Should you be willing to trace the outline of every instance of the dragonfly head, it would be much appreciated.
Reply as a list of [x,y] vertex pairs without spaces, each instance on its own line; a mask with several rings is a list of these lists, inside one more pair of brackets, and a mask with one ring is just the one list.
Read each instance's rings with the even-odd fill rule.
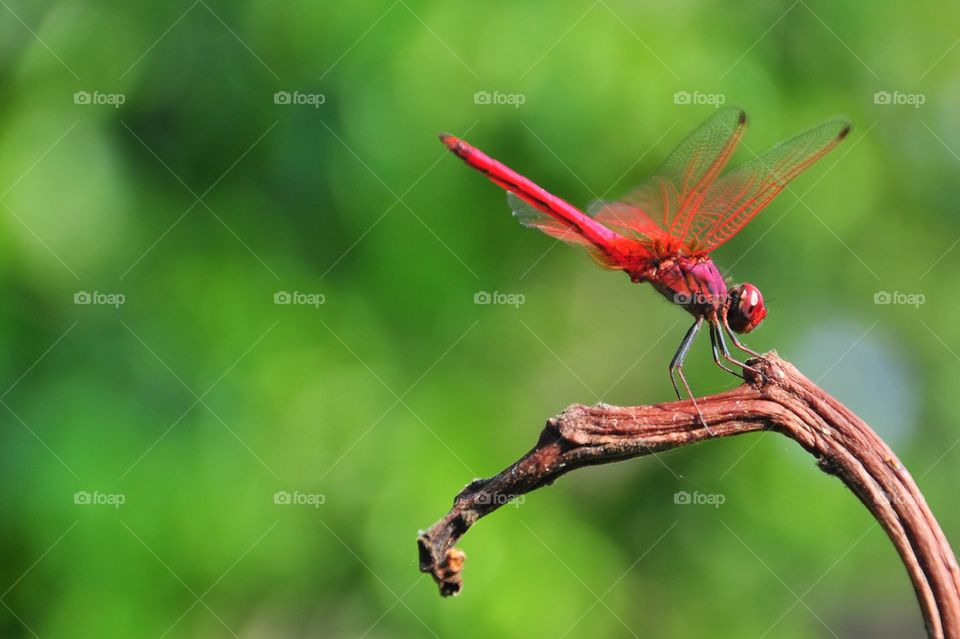
[[758,326],[766,316],[767,310],[764,304],[762,295],[757,287],[749,283],[745,283],[732,290],[729,294],[727,302],[727,317],[730,328],[737,333],[743,334],[748,333]]

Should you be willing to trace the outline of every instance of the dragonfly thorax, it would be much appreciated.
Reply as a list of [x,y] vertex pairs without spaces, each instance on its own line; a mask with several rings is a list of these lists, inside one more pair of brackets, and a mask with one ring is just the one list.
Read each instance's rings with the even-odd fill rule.
[[704,257],[691,258],[682,256],[661,261],[655,269],[648,274],[647,278],[661,294],[674,303],[683,307],[696,317],[712,317],[717,315],[727,302],[728,290],[724,279],[710,258]]
[[679,256],[661,262],[644,276],[663,295],[672,302],[681,306],[696,317],[703,317],[711,320],[725,315],[731,329],[739,334],[748,333],[758,326],[767,315],[761,292],[756,286],[746,283],[729,290],[723,277],[710,258],[705,256],[694,258]]

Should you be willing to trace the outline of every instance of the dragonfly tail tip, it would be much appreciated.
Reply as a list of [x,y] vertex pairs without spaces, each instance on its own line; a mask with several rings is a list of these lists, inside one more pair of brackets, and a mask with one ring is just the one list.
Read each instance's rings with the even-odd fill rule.
[[452,148],[459,140],[454,136],[448,133],[444,132],[440,132],[438,136],[441,141],[447,146]]

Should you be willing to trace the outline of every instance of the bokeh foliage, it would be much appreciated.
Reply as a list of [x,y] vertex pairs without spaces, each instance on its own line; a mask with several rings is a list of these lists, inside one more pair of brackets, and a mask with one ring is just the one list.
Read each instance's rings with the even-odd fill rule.
[[[774,348],[882,431],[913,471],[951,539],[960,533],[955,487],[960,477],[960,424],[952,402],[960,367],[958,208],[960,157],[957,8],[940,3],[718,2],[269,2],[265,0],[108,3],[7,1],[0,6],[0,344],[3,504],[0,634],[12,637],[415,636],[694,637],[918,636],[922,623],[905,573],[888,541],[855,499],[791,443],[771,434],[712,443],[615,466],[583,470],[484,521],[467,536],[466,592],[444,602],[416,567],[415,534],[442,514],[462,484],[500,469],[531,445],[544,419],[571,402],[648,403],[672,398],[665,368],[690,319],[656,295],[513,223],[499,190],[446,154],[434,136],[441,129],[459,134],[576,204],[626,192],[715,107],[677,103],[675,95],[745,107],[753,120],[741,158],[838,113],[855,121],[850,140],[807,174],[715,258],[722,269],[762,287],[771,310],[768,321],[748,342],[756,349]],[[736,382],[712,366],[705,338],[691,355],[687,374],[698,393],[716,392]],[[679,491],[724,496],[720,507],[675,504]],[[523,295],[520,306],[474,304],[479,291]],[[274,304],[279,291],[323,295],[322,305]],[[323,496],[319,506],[274,504],[277,491]],[[123,495],[122,506],[74,504],[74,494]],[[74,303],[78,292],[125,296],[120,306]],[[276,92],[322,97],[322,104],[276,104]],[[476,92],[510,96],[521,105],[477,103]],[[880,292],[894,293],[922,304],[877,304]],[[75,102],[76,92],[120,105]]]

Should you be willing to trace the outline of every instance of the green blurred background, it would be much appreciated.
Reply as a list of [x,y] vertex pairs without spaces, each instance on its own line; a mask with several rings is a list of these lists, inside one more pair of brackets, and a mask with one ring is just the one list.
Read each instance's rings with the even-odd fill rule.
[[[497,472],[532,445],[545,419],[572,402],[651,403],[673,398],[665,368],[691,319],[651,290],[590,266],[588,258],[512,221],[501,191],[448,155],[435,138],[440,129],[460,135],[574,203],[623,194],[722,102],[746,108],[752,121],[741,158],[839,113],[854,121],[854,133],[714,256],[721,269],[764,290],[771,313],[747,343],[757,350],[775,349],[875,426],[910,467],[951,540],[959,537],[960,424],[951,403],[960,369],[958,173],[960,166],[958,7],[940,2],[574,2],[268,2],[264,0],[115,3],[6,0],[0,3],[0,263],[4,299],[0,321],[2,444],[0,634],[5,637],[832,637],[921,637],[920,609],[893,547],[852,495],[795,445],[774,433],[741,437],[576,473],[479,523],[460,544],[468,555],[463,596],[446,601],[417,569],[415,535],[442,515],[464,483]],[[714,368],[704,336],[688,359],[687,375],[699,395],[731,388],[737,381]],[[523,295],[521,306],[473,303],[482,291]],[[675,504],[679,491],[724,498],[720,506]]]

